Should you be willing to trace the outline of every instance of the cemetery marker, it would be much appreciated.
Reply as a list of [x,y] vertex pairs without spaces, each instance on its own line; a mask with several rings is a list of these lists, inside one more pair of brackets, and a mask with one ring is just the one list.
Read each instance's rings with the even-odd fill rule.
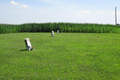
[[54,31],[52,31],[52,37],[54,37]]
[[32,45],[31,47],[30,39],[29,38],[25,38],[25,42],[27,50],[29,50],[29,51],[33,49]]
[[59,34],[59,30],[57,30],[57,34]]

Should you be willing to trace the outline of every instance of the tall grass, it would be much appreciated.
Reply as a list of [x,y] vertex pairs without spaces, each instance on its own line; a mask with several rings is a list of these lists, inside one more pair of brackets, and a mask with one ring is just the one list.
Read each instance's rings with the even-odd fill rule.
[[51,32],[52,30],[57,31],[59,28],[60,32],[76,32],[85,33],[83,32],[92,33],[120,33],[120,26],[116,25],[110,25],[96,24],[92,24],[84,23],[86,24],[72,23],[30,23],[26,24],[15,25],[7,24],[0,24],[0,33],[11,33],[26,32]]

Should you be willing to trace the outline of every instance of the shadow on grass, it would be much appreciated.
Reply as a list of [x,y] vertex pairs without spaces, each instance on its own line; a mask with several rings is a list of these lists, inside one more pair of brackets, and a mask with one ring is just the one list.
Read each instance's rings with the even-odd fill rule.
[[22,49],[19,51],[27,51],[27,49]]

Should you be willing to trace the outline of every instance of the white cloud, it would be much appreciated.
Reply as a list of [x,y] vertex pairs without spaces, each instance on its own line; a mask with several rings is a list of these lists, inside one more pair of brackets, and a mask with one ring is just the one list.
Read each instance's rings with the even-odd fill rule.
[[22,7],[27,8],[28,6],[23,4]]
[[20,4],[14,1],[10,1],[11,4],[15,5]]
[[[10,1],[10,3],[14,5],[17,5],[20,4],[14,1]],[[27,8],[28,6],[23,4],[22,7]]]

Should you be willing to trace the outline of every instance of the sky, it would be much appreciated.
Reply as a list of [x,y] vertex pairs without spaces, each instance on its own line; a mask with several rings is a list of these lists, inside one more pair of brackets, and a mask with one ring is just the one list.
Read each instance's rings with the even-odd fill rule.
[[5,24],[16,24],[33,23],[46,23],[50,22],[52,23],[56,22],[57,23],[61,22],[66,23],[89,23],[106,24],[115,24],[115,7],[117,7],[117,23],[120,23],[120,4],[119,6],[120,0],[0,0],[0,23]]

